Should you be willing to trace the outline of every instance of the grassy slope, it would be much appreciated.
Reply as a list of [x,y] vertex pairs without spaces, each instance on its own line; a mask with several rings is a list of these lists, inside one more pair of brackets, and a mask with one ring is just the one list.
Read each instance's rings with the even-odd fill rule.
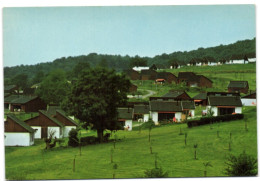
[[[168,172],[170,177],[199,177],[203,176],[204,162],[210,161],[213,166],[208,168],[208,176],[224,176],[223,171],[225,167],[224,163],[229,153],[239,155],[244,149],[249,154],[257,157],[256,107],[243,108],[245,114],[248,119],[248,126],[249,130],[247,133],[244,128],[244,121],[242,120],[218,124],[214,124],[212,129],[207,125],[199,127],[187,128],[186,124],[178,124],[162,126],[152,130],[152,144],[153,152],[158,153],[158,165]],[[6,179],[78,179],[101,178],[112,178],[113,170],[113,165],[110,161],[110,151],[113,147],[113,143],[109,143],[87,146],[82,148],[82,156],[79,156],[79,148],[61,148],[57,147],[52,150],[45,151],[43,141],[37,141],[35,146],[27,147],[6,147]],[[118,164],[118,168],[116,171],[116,178],[130,178],[143,177],[145,169],[150,169],[154,167],[154,160],[155,154],[150,154],[150,144],[148,141],[148,130],[142,130],[140,134],[139,131],[126,132],[128,131],[122,131],[117,132],[117,136],[122,140],[116,144],[116,148],[114,152],[114,162]],[[188,133],[187,147],[184,146],[184,135],[179,135],[180,126],[183,131]],[[199,160],[194,160],[194,151],[193,144],[198,144],[197,155]],[[78,155],[76,158],[76,172],[72,173],[72,166],[74,155]],[[232,140],[231,151],[228,150],[229,135],[232,131]],[[218,129],[220,132],[220,139],[216,134]]]
[[[249,82],[249,89],[252,90],[256,90],[256,65],[254,64],[237,64],[235,65],[231,65],[209,66],[189,66],[191,67],[186,66],[179,69],[167,69],[162,71],[172,72],[175,76],[176,75],[177,77],[179,72],[190,71],[203,75],[207,77],[213,81],[213,88],[210,88],[206,90],[209,91],[227,91],[227,87],[229,83],[230,80],[244,80]],[[177,89],[175,90],[183,89],[178,85],[172,84],[158,85],[157,88],[153,81],[133,81],[133,83],[137,85],[139,89],[148,89],[153,90],[157,92],[154,96],[161,96],[165,94],[170,90],[173,89]],[[199,93],[201,91],[205,91],[206,89],[192,88],[188,88],[188,94],[192,97]]]

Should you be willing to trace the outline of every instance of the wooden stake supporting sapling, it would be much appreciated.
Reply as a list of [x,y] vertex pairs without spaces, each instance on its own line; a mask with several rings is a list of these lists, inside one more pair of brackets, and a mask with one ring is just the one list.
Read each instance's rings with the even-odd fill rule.
[[204,171],[204,177],[207,177],[207,167],[212,167],[211,163],[209,162],[204,162],[203,164],[205,168]]
[[194,158],[196,161],[197,157],[197,153],[196,150],[198,146],[198,144],[194,144],[194,149],[195,149],[194,154]]
[[189,134],[185,133],[185,147],[186,145],[187,141],[186,143],[187,139],[187,135]]
[[113,163],[113,156],[114,150],[115,149],[111,148],[110,156],[111,160],[111,163]]
[[113,171],[114,169],[113,175],[113,179],[115,179],[116,174],[116,170],[118,167],[119,166],[115,163],[113,166]]
[[75,172],[75,165],[76,155],[74,156],[73,165],[73,172]]

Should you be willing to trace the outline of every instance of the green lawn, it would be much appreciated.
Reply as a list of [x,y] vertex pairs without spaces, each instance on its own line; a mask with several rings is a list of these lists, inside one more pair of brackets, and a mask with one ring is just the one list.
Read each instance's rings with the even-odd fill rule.
[[[208,176],[225,176],[223,172],[225,167],[224,163],[229,153],[237,155],[245,151],[249,154],[257,158],[257,140],[256,107],[247,107],[242,109],[248,119],[248,132],[245,131],[243,120],[222,123],[213,125],[213,129],[208,125],[198,127],[188,128],[186,124],[173,124],[157,127],[151,130],[151,136],[153,154],[150,154],[150,144],[148,141],[148,130],[136,131],[117,131],[117,137],[121,140],[116,143],[113,159],[118,165],[116,172],[116,178],[136,178],[143,177],[146,169],[154,168],[154,164],[155,152],[158,156],[158,166],[162,167],[164,171],[168,171],[170,177],[203,177],[204,168],[203,163],[209,161],[213,167],[208,167]],[[6,179],[77,179],[112,178],[114,172],[112,163],[110,163],[110,151],[113,147],[113,142],[82,147],[82,156],[79,156],[79,148],[65,148],[57,147],[51,150],[44,150],[44,142],[39,139],[34,146],[28,147],[6,147],[5,151],[6,173]],[[184,145],[184,135],[179,135],[181,127],[183,132],[188,132],[187,142],[187,146]],[[194,160],[194,144],[198,144],[197,153],[198,160]],[[76,171],[72,172],[73,160],[76,154]],[[231,151],[228,150],[229,136],[232,132]],[[92,135],[96,133],[92,131],[86,132],[85,130],[84,135]],[[219,131],[220,138],[217,138],[217,131]]]

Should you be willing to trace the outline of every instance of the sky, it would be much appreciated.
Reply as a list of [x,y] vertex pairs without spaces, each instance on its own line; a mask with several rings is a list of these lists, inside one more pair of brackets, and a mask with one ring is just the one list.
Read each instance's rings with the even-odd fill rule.
[[3,66],[30,65],[45,62],[50,62],[58,58],[71,56],[86,55],[94,52],[100,54],[123,55],[135,56],[135,55],[152,57],[164,53],[171,53],[177,51],[188,51],[196,49],[200,47],[209,47],[234,43],[239,40],[251,39],[256,37],[256,30],[255,5],[213,5],[179,6],[144,6],[76,7],[9,7],[3,9]]

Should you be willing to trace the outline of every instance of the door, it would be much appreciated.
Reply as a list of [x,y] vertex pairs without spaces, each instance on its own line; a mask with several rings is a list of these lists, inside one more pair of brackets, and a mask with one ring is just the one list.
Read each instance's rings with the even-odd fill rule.
[[41,138],[47,138],[47,127],[42,127],[41,132]]

